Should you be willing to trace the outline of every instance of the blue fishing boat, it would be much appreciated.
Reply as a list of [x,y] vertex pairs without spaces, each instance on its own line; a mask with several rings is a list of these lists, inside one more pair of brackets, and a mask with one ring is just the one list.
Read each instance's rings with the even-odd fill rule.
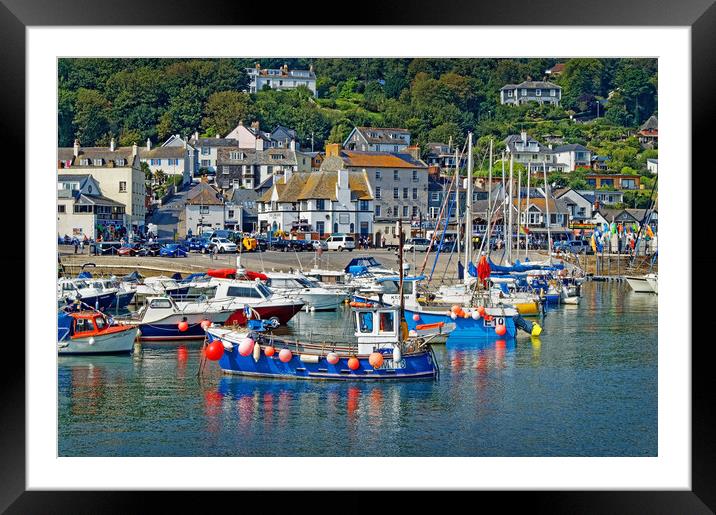
[[356,330],[357,344],[329,342],[307,342],[291,341],[250,329],[233,330],[229,328],[213,327],[207,329],[206,358],[217,359],[222,371],[227,374],[292,379],[355,381],[389,381],[413,379],[435,379],[439,374],[438,366],[430,345],[431,335],[410,336],[405,325],[400,323],[399,307],[354,306],[353,313]]

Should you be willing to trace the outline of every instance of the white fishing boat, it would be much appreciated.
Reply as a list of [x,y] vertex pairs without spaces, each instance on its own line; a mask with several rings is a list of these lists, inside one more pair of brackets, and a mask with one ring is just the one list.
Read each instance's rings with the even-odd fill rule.
[[58,355],[120,354],[131,353],[137,334],[137,328],[132,326],[112,324],[106,316],[97,310],[72,311],[69,307],[58,312],[58,338],[57,343]]
[[652,289],[654,293],[658,294],[658,278],[657,274],[649,274],[646,278],[647,282]]
[[94,308],[103,311],[109,308],[116,299],[117,289],[110,289],[98,288],[90,285],[85,279],[69,278],[59,278],[57,285],[57,289],[58,307],[77,301],[81,301]]
[[322,287],[317,283],[306,278],[303,274],[295,273],[268,272],[265,274],[268,278],[266,284],[271,290],[285,297],[302,301],[307,308],[316,311],[328,311],[337,309],[349,296],[344,292],[339,292]]

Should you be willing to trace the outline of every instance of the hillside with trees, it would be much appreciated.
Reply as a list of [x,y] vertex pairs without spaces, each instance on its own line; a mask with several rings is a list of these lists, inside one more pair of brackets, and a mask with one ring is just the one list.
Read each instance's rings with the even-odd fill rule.
[[[248,124],[258,119],[262,128],[268,131],[278,124],[297,129],[303,148],[322,150],[326,143],[342,142],[353,126],[404,127],[411,131],[415,143],[425,152],[427,142],[463,142],[470,129],[476,135],[476,153],[484,152],[490,138],[495,139],[497,153],[503,148],[502,139],[523,129],[539,140],[547,136],[562,138],[565,142],[583,144],[595,153],[609,156],[613,172],[646,174],[646,158],[656,156],[656,151],[642,149],[634,135],[638,126],[657,110],[657,61],[653,59],[440,59],[436,58],[404,59],[151,59],[59,59],[58,146],[70,146],[76,137],[84,146],[107,145],[113,136],[120,145],[142,144],[149,137],[155,144],[174,134],[189,136],[196,131],[207,137],[226,134],[241,121]],[[558,63],[566,63],[560,76],[550,79],[564,88],[561,106],[501,106],[499,99],[499,89],[507,83],[516,84],[527,79],[542,80],[547,69]],[[305,87],[289,91],[264,90],[249,95],[246,69],[258,62],[264,69],[288,64],[290,68],[307,69],[312,64],[316,73],[318,99]],[[579,177],[564,179],[577,185]]]

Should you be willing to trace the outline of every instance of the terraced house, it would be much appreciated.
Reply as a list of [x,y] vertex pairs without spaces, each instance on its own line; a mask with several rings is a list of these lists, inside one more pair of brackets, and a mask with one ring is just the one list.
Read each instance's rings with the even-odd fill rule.
[[139,150],[136,144],[131,147],[116,147],[113,138],[109,147],[81,147],[77,139],[72,148],[58,148],[58,180],[62,180],[62,176],[83,174],[92,176],[99,186],[103,196],[125,206],[127,231],[142,232],[145,224],[146,206],[146,198],[145,177],[140,165]]
[[328,144],[326,148],[326,156],[321,166],[321,171],[334,171],[343,169],[365,172],[371,189],[374,195],[374,218],[372,240],[378,246],[385,240],[387,244],[393,244],[397,241],[395,237],[395,222],[399,219],[408,221],[426,217],[428,204],[428,165],[419,158],[419,149],[415,147],[407,147],[408,153],[368,152],[341,149],[339,144]]
[[277,175],[282,175],[286,172],[311,171],[311,157],[286,148],[270,148],[263,150],[231,146],[217,148],[217,172],[215,180],[218,187],[222,189],[255,188],[272,176]]
[[263,232],[269,230],[273,232],[280,230],[286,232],[297,231],[318,233],[319,237],[334,233],[347,233],[357,235],[370,235],[373,229],[373,195],[366,173],[342,169],[337,171],[307,172],[296,172],[286,171],[283,177],[274,179],[274,185],[257,200],[259,230]]

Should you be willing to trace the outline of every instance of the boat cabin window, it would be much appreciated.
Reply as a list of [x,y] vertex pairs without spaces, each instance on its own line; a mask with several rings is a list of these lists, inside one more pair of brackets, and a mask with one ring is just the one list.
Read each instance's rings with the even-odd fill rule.
[[62,290],[65,291],[72,291],[76,290],[76,288],[73,283],[66,282],[62,284]]
[[359,312],[357,313],[359,324],[359,331],[362,333],[373,333],[373,312],[368,312]]
[[394,332],[394,312],[391,311],[387,312],[379,312],[380,322],[380,332],[386,332],[390,333]]
[[153,308],[160,308],[162,309],[171,308],[171,302],[167,299],[153,299],[150,303],[150,307]]
[[252,287],[247,287],[231,286],[227,288],[227,296],[232,297],[239,297],[258,298],[262,298],[258,290]]
[[265,298],[271,297],[272,293],[266,286],[261,283],[256,283],[256,289],[261,293],[259,294]]
[[94,322],[98,330],[103,330],[106,326],[107,325],[103,317],[98,317],[94,319]]
[[[399,281],[383,281],[381,284],[384,290],[384,294],[399,294]],[[404,281],[403,286],[403,293],[404,295],[413,293],[413,288],[414,282],[408,281]]]
[[75,332],[82,332],[93,331],[94,329],[91,319],[80,318],[76,320]]

